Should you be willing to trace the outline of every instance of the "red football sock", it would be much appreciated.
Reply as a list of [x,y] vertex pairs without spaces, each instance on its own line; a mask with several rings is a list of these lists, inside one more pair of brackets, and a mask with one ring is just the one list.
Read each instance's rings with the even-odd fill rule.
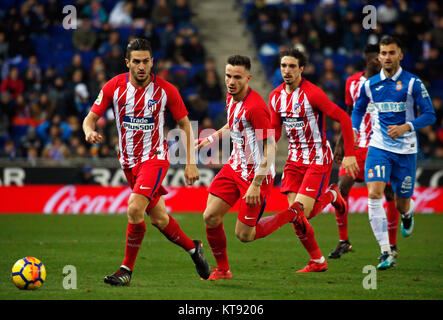
[[227,253],[226,248],[226,237],[223,226],[223,223],[221,223],[216,227],[212,228],[206,227],[207,239],[210,247],[217,263],[217,269],[226,271],[230,269],[229,266]]
[[396,207],[395,201],[393,200],[391,201],[387,201],[387,221],[388,229],[389,241],[390,245],[396,245],[397,236],[397,232],[400,214]]
[[[338,213],[336,209],[335,211],[336,221],[338,228],[339,236],[339,240],[344,241],[348,240],[348,232],[347,228],[348,224],[348,210],[347,210],[342,214]],[[344,198],[345,200],[348,204],[348,196]]]
[[195,245],[193,241],[182,231],[179,225],[175,219],[172,216],[168,215],[169,217],[169,222],[167,226],[163,229],[160,230],[167,239],[177,245],[188,251],[195,248]]
[[125,256],[124,260],[122,264],[123,265],[133,270],[136,258],[140,247],[143,240],[146,229],[146,225],[144,221],[138,224],[134,224],[128,223],[127,228],[127,238],[126,243]]
[[329,189],[327,192],[322,194],[317,200],[314,205],[314,206],[309,215],[309,219],[310,219],[321,213],[324,208],[330,203],[334,200],[334,196],[332,192]]
[[293,216],[293,212],[288,209],[273,215],[261,218],[256,226],[256,230],[255,239],[259,239],[267,236],[275,231],[283,225],[287,223],[291,220]]
[[293,226],[298,237],[309,254],[312,260],[322,259],[322,254],[315,239],[314,231],[311,225],[304,215],[304,213],[300,211],[299,216],[299,221],[301,220],[302,225],[294,222]]

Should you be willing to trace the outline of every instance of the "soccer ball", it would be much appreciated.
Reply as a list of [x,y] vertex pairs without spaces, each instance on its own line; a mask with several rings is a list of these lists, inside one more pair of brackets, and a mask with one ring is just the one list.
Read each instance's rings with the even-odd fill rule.
[[46,276],[46,271],[45,267],[42,262],[38,259],[33,257],[25,257],[20,259],[13,265],[12,270],[12,279],[14,284],[20,289],[29,290],[33,290],[38,289],[42,285],[45,280]]

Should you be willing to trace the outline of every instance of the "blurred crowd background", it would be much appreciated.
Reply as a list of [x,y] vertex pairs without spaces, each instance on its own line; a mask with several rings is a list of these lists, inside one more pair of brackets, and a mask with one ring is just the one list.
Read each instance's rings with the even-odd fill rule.
[[[144,0],[122,1],[100,0],[91,1],[31,0],[5,0],[0,2],[0,159],[27,159],[31,165],[38,159],[49,159],[55,162],[70,158],[101,159],[116,156],[117,135],[111,110],[98,123],[98,130],[106,137],[103,143],[91,146],[85,143],[81,123],[105,82],[117,74],[127,72],[124,60],[126,44],[133,37],[145,37],[151,41],[154,51],[154,72],[177,86],[190,113],[190,119],[199,121],[199,129],[218,128],[225,123],[224,103],[225,93],[223,75],[218,74],[215,67],[215,57],[209,57],[201,40],[198,27],[192,23],[193,10],[188,0]],[[277,87],[282,81],[278,65],[277,52],[284,47],[296,47],[308,53],[310,63],[305,69],[304,76],[324,89],[331,99],[345,109],[344,98],[344,85],[348,76],[364,69],[362,51],[367,43],[377,43],[383,34],[397,35],[403,43],[405,57],[402,64],[405,69],[418,75],[427,86],[437,114],[437,124],[420,131],[421,155],[423,159],[443,159],[443,87],[442,66],[443,26],[442,3],[438,1],[389,1],[370,2],[377,6],[378,23],[375,30],[363,30],[362,25],[362,8],[367,1],[284,1],[268,0],[246,1],[236,0],[247,29],[252,33],[258,56],[272,85]],[[70,30],[63,29],[63,7],[72,4],[77,9],[78,29]],[[333,122],[328,131],[328,137],[334,146],[339,132],[339,125]],[[169,117],[166,128],[172,128],[175,124]]]

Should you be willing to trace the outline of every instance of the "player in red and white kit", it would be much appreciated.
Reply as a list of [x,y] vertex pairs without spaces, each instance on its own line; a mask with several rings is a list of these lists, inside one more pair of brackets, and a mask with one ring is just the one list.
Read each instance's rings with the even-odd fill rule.
[[281,192],[286,194],[290,205],[299,204],[300,215],[293,225],[297,235],[310,256],[310,260],[307,266],[297,272],[301,273],[327,271],[327,263],[316,242],[313,228],[305,216],[312,218],[330,203],[340,211],[345,211],[346,204],[339,191],[338,186],[332,184],[327,191],[333,160],[332,151],[326,138],[325,127],[325,115],[339,121],[343,132],[346,156],[343,160],[343,166],[351,176],[355,176],[359,169],[356,160],[354,150],[354,140],[351,120],[348,114],[328,99],[325,93],[319,88],[305,79],[301,75],[307,62],[304,54],[295,49],[290,49],[280,52],[280,67],[284,82],[271,92],[269,99],[269,104],[271,111],[272,124],[276,129],[276,141],[280,138],[282,128],[284,124],[289,143],[289,152],[282,178],[282,185]]
[[103,138],[95,129],[96,121],[104,114],[108,107],[112,105],[119,136],[119,160],[132,191],[129,199],[127,212],[128,218],[126,246],[124,260],[119,270],[113,274],[105,277],[104,282],[113,285],[129,285],[136,258],[146,230],[144,215],[145,211],[150,218],[151,223],[161,231],[167,239],[186,250],[191,256],[196,266],[198,274],[203,278],[208,278],[210,271],[209,265],[204,257],[201,241],[191,239],[185,235],[175,219],[167,213],[163,196],[168,193],[161,184],[169,168],[168,153],[168,145],[163,132],[166,112],[168,109],[186,136],[185,142],[187,161],[184,174],[187,185],[192,185],[200,176],[195,164],[193,140],[188,113],[177,89],[171,84],[152,73],[153,60],[151,45],[146,39],[133,39],[128,45],[125,60],[130,72],[115,76],[104,85],[89,113],[84,120],[83,125],[86,141],[92,144],[103,142]]
[[212,135],[199,141],[198,149],[222,138],[224,134],[230,134],[233,145],[233,149],[229,161],[223,167],[211,183],[204,218],[208,241],[217,263],[217,268],[211,273],[210,280],[231,279],[232,275],[230,270],[226,248],[226,237],[223,226],[223,217],[238,200],[240,200],[238,217],[235,232],[238,239],[243,242],[250,242],[267,236],[283,225],[294,220],[296,216],[296,210],[290,208],[274,215],[261,218],[268,197],[272,187],[275,173],[274,167],[275,147],[274,131],[271,125],[269,109],[260,95],[250,88],[248,83],[251,77],[249,72],[251,67],[250,58],[243,56],[236,55],[228,58],[226,67],[225,80],[228,92],[226,102],[228,123]]
[[[362,120],[357,137],[357,143],[356,156],[359,167],[362,169],[355,179],[347,174],[342,166],[340,169],[338,185],[342,195],[347,203],[350,190],[355,182],[365,182],[364,170],[372,128],[370,112],[367,112]],[[369,78],[380,72],[381,66],[378,59],[379,45],[367,45],[364,52],[365,53],[366,67],[364,71],[356,73],[348,78],[346,82],[345,95],[345,100],[347,107],[347,113],[351,114],[354,105],[358,98],[362,84]],[[398,255],[396,244],[398,224],[399,220],[399,213],[396,207],[394,196],[394,192],[391,185],[387,184],[384,192],[387,203],[387,217],[389,240],[394,257]],[[342,254],[349,252],[352,248],[348,235],[348,209],[344,212],[340,212],[336,209],[335,213],[339,234],[339,242],[336,248],[329,254],[329,258],[340,258]],[[343,157],[343,147],[341,138],[334,151],[334,161],[340,165]]]

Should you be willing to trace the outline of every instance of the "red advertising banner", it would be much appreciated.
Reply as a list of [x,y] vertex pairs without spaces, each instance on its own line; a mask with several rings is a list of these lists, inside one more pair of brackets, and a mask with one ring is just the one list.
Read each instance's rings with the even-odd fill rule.
[[[106,213],[111,214],[126,213],[127,203],[131,190],[127,187],[110,187],[79,185],[27,185],[25,186],[16,186],[0,187],[0,214],[12,214],[16,213],[37,214],[89,214]],[[203,212],[205,208],[208,194],[206,187],[168,187],[169,193],[164,197],[168,211],[175,213],[194,212]],[[443,213],[443,188],[420,187],[415,189],[413,198],[416,200],[416,213]],[[367,189],[363,187],[352,188],[349,198],[349,204],[350,212],[367,212]],[[266,212],[276,212],[284,209],[287,205],[286,196],[280,193],[280,187],[274,187],[267,201]],[[236,212],[239,203],[230,210]],[[324,211],[332,211],[330,204]]]

